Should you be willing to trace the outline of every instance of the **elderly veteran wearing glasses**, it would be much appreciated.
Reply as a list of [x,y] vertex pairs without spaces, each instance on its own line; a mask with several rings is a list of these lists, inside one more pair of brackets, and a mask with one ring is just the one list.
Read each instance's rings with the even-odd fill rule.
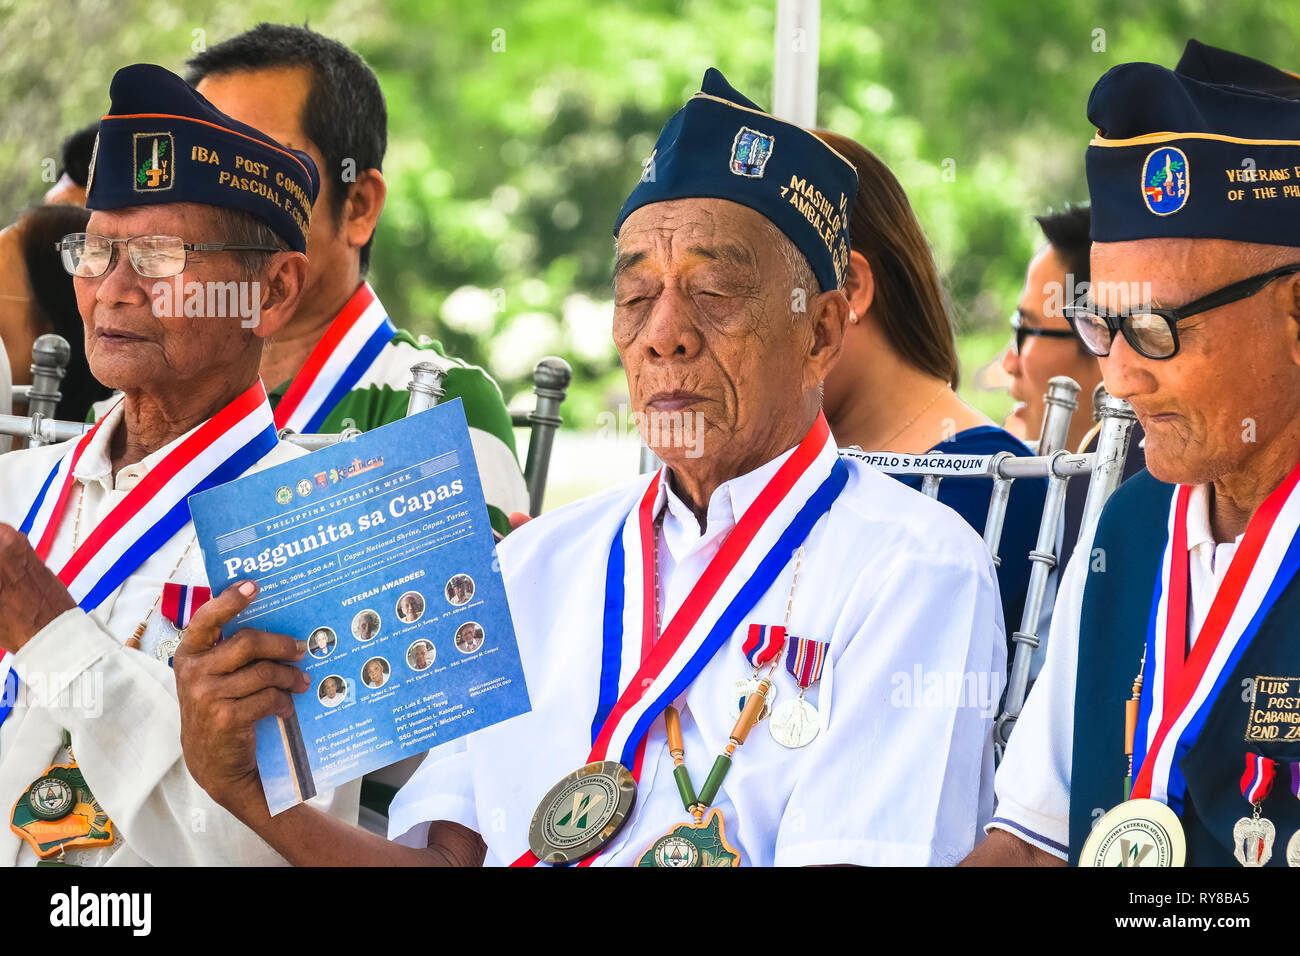
[[971,863],[1116,865],[1300,865],[1300,809],[1289,772],[1300,759],[1300,645],[1295,638],[1300,609],[1300,317],[1300,104],[1232,81],[1206,82],[1147,63],[1114,67],[1094,87],[1087,115],[1099,132],[1086,152],[1093,212],[1093,301],[1069,308],[1066,317],[1101,362],[1107,390],[1131,403],[1146,432],[1146,469],[1119,488],[1063,578],[1045,664],[998,771],[998,813]]
[[[190,494],[302,453],[279,443],[258,371],[262,342],[292,314],[306,274],[305,229],[318,175],[312,160],[219,113],[178,77],[155,65],[122,68],[111,82],[111,109],[101,122],[88,199],[88,229],[59,242],[64,265],[73,276],[90,368],[99,380],[122,391],[122,398],[87,436],[63,443],[0,456],[0,668],[8,677],[0,717],[0,804],[11,817],[0,833],[0,863],[26,865],[47,858],[80,865],[278,863],[274,851],[208,798],[186,772],[180,746],[180,715],[169,661],[194,611],[207,597],[207,582],[186,502]],[[172,312],[176,293],[218,287],[254,305],[253,314]],[[248,682],[240,667],[265,646],[255,642],[212,652],[225,681],[215,692],[239,694]],[[355,821],[356,787],[321,796],[319,807]],[[297,657],[297,642],[285,638],[278,648]]]
[[[990,810],[991,719],[1000,691],[1005,649],[992,564],[978,537],[955,513],[837,451],[820,408],[822,384],[840,352],[849,309],[841,288],[848,259],[848,213],[856,185],[852,165],[810,133],[766,114],[710,69],[701,90],[670,120],[616,224],[614,339],[661,470],[531,521],[498,546],[533,707],[529,713],[432,751],[393,802],[389,843],[300,806],[269,819],[254,763],[252,722],[258,711],[288,712],[288,694],[228,717],[243,702],[211,700],[181,678],[187,762],[208,791],[296,863],[534,864],[580,861],[601,865],[943,864],[967,854]],[[199,664],[220,623],[215,607],[189,634],[179,654]]]

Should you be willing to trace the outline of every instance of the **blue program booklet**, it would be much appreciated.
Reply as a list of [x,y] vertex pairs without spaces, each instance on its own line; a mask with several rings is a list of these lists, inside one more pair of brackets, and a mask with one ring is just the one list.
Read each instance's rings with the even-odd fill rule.
[[311,678],[311,690],[295,697],[296,720],[268,717],[257,725],[257,762],[272,815],[362,775],[531,709],[462,403],[457,399],[351,439],[191,497],[190,506],[213,596],[238,580],[253,579],[260,585],[256,600],[226,627],[227,636],[247,626],[308,640],[308,651],[299,665]]

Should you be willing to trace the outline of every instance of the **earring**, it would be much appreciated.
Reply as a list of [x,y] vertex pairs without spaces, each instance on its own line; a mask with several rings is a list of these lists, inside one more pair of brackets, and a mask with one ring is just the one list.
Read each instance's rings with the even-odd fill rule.
[[857,324],[858,318],[855,312],[851,309],[849,313],[848,319],[851,324]]

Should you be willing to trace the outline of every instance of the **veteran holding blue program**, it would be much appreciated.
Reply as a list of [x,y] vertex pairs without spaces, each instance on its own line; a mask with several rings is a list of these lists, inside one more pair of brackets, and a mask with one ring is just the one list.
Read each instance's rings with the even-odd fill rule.
[[[9,824],[0,828],[0,865],[30,865],[45,859],[79,865],[282,863],[266,844],[208,797],[187,773],[180,747],[180,715],[169,660],[209,588],[186,501],[199,490],[304,454],[279,441],[258,371],[263,341],[293,315],[306,275],[306,229],[319,175],[311,159],[218,112],[178,77],[155,65],[122,68],[111,81],[111,108],[100,124],[87,201],[92,212],[85,232],[66,236],[58,243],[65,268],[73,277],[91,371],[123,395],[81,439],[0,456],[0,676],[8,676],[0,706],[0,800]],[[257,321],[238,314],[173,315],[159,308],[159,296],[190,286],[242,288],[258,309]],[[357,819],[358,786],[322,793],[316,805],[349,821]],[[211,663],[238,687],[242,648],[214,649]],[[257,656],[301,657],[300,641],[267,635]]]
[[[645,866],[815,864],[923,865],[953,863],[972,849],[991,810],[991,722],[1005,665],[1005,646],[992,563],[978,536],[953,512],[854,459],[840,458],[821,411],[821,386],[840,353],[849,307],[841,289],[849,256],[848,213],[856,185],[853,166],[814,135],[761,111],[710,69],[701,90],[669,122],[616,224],[614,335],[633,399],[664,468],[529,522],[498,546],[533,710],[431,752],[391,806],[390,844],[302,806],[269,818],[254,764],[252,719],[289,706],[286,693],[249,684],[245,701],[213,700],[181,675],[186,761],[208,792],[297,863],[595,864]],[[187,635],[178,662],[208,643],[222,621],[216,600]],[[690,450],[667,440],[683,431],[657,425],[687,416],[697,431]]]
[[1195,59],[1176,73],[1146,62],[1125,64],[1105,74],[1092,92],[1087,116],[1099,131],[1086,152],[1092,211],[1092,300],[1066,310],[1084,345],[1100,357],[1106,388],[1132,405],[1146,433],[1146,468],[1119,488],[1062,579],[1046,661],[997,774],[998,809],[990,837],[968,862],[1014,864],[1071,862],[1091,866],[1300,866],[1300,685],[1300,582],[1300,181],[1300,102],[1263,92],[1261,80],[1294,90],[1296,79],[1260,63],[1197,45]]

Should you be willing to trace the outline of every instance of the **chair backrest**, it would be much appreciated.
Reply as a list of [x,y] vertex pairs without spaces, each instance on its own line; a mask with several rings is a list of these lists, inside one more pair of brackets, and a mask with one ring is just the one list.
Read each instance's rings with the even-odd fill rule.
[[85,430],[85,426],[73,423],[52,422],[61,398],[61,386],[71,355],[71,349],[66,339],[56,334],[48,333],[37,338],[33,345],[31,370],[33,379],[30,385],[13,386],[10,391],[14,407],[23,406],[27,412],[26,416],[11,415],[0,416],[0,434],[22,438],[29,447],[65,440],[80,434]]
[[556,431],[563,421],[559,413],[572,377],[572,368],[563,358],[548,356],[540,360],[534,368],[533,379],[536,402],[533,411],[523,414],[512,415],[512,423],[518,427],[529,426],[530,436],[525,469],[525,479],[529,497],[529,514],[534,517],[541,513]]
[[[1094,414],[1101,418],[1096,452],[1072,455],[1064,446],[1079,387],[1075,381],[1061,375],[1050,380],[1043,426],[1034,457],[1017,457],[1006,451],[993,456],[901,455],[886,452],[862,454],[869,463],[887,474],[922,476],[923,493],[936,498],[944,477],[989,477],[993,484],[983,538],[996,564],[1012,481],[1023,478],[1047,479],[1048,486],[1035,545],[1029,554],[1031,573],[1020,625],[1011,638],[1016,645],[1002,709],[995,723],[994,738],[999,750],[1005,746],[1027,695],[1033,651],[1042,643],[1039,627],[1051,574],[1058,564],[1057,541],[1063,515],[1067,482],[1073,477],[1088,475],[1089,484],[1079,535],[1081,540],[1090,535],[1106,501],[1121,482],[1135,416],[1128,404],[1105,393],[1094,400]],[[953,457],[963,458],[959,467],[948,460]],[[1064,549],[1073,548],[1073,542],[1065,542]]]

